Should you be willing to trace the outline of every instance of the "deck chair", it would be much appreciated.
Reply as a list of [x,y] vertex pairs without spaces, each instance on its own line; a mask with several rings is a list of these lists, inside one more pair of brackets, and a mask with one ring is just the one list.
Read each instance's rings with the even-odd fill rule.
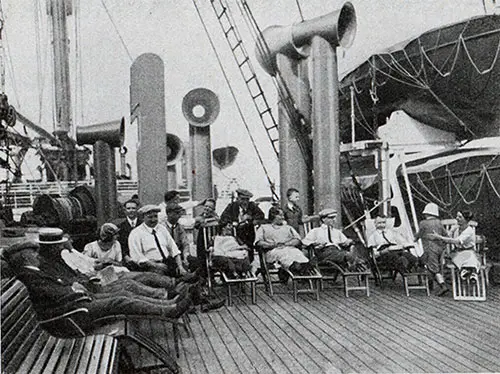
[[[297,275],[286,269],[286,271],[292,283],[293,291],[293,296],[294,302],[298,302],[298,294],[313,294],[318,302],[319,300],[319,294],[321,286],[320,284],[322,277],[322,275],[316,267],[311,275]],[[277,278],[280,267],[278,263],[267,263],[265,256],[266,251],[258,246],[255,247],[259,257],[261,274],[266,291],[268,292],[269,296],[273,297],[275,293],[273,284],[280,283],[279,279]],[[299,286],[304,284],[307,286],[303,288]]]
[[[406,296],[409,296],[411,290],[424,290],[429,297],[430,295],[429,283],[427,271],[417,270],[401,274],[403,280],[403,284]],[[394,282],[397,276],[397,272],[394,270],[386,267],[377,260],[376,253],[376,248],[368,248],[368,252],[370,259],[370,264],[375,281],[376,284],[383,288],[383,279],[390,279]],[[375,219],[365,219],[365,233],[366,241],[368,244],[368,239],[375,231]],[[395,218],[388,218],[387,221],[386,228],[398,231],[394,226]],[[408,250],[408,248],[396,248],[399,250]]]
[[[318,263],[317,267],[322,277],[320,281],[320,286],[321,290],[324,290],[324,282],[329,281],[335,283],[339,275],[342,276],[343,281],[343,285],[335,287],[333,288],[343,288],[345,296],[349,298],[349,291],[364,291],[368,297],[370,294],[368,276],[371,274],[369,270],[363,271],[350,271],[335,263]],[[311,216],[308,221],[303,223],[304,233],[306,234],[315,227],[319,227],[321,223],[319,216]],[[314,258],[314,250],[312,245],[307,247],[309,260]]]
[[[484,236],[476,234],[476,245],[475,249],[481,261],[481,266],[479,270],[477,282],[472,282],[468,279],[464,280],[461,278],[459,270],[451,261],[451,257],[452,253],[455,249],[452,244],[448,244],[446,250],[447,254],[446,259],[446,267],[450,272],[452,287],[452,291],[454,300],[471,301],[486,301],[486,297],[488,282],[488,272],[490,267],[486,260],[486,254],[488,250],[486,243],[486,239]],[[451,234],[453,226],[456,225],[456,220],[442,220],[443,224],[449,233]],[[477,222],[471,220],[471,226],[475,229],[477,226]]]
[[230,277],[223,271],[215,271],[212,267],[212,254],[214,238],[217,234],[218,226],[218,222],[211,222],[200,227],[199,233],[202,237],[204,248],[206,252],[206,260],[205,262],[209,292],[213,293],[214,282],[216,277],[220,278],[226,289],[228,302],[228,306],[232,306],[233,288],[240,288],[240,294],[245,294],[245,285],[249,285],[251,298],[253,304],[256,304],[256,288],[257,278],[250,273],[245,274],[245,278],[238,278],[234,279]]

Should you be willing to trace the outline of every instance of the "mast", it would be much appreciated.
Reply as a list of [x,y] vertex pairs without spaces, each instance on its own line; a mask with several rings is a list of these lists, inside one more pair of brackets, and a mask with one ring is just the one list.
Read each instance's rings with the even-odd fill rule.
[[65,138],[68,134],[71,128],[71,100],[70,87],[69,64],[69,41],[67,33],[67,16],[71,15],[71,0],[47,0],[47,11],[51,19],[53,40],[54,73],[55,95],[55,105],[56,115],[55,134],[60,138]]

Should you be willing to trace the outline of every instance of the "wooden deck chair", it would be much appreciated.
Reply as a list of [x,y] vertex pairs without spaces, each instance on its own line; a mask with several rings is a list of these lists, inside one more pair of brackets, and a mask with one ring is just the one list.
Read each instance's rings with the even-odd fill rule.
[[206,260],[205,264],[206,268],[209,291],[213,293],[214,281],[216,276],[220,278],[226,289],[228,301],[228,306],[232,306],[233,287],[240,288],[240,294],[245,294],[245,286],[249,284],[251,299],[253,304],[256,304],[256,288],[257,278],[250,273],[244,274],[244,278],[238,278],[234,279],[230,277],[223,271],[214,271],[212,264],[213,243],[218,230],[218,222],[213,222],[200,226],[199,235],[202,235],[205,251],[206,249]]
[[[403,284],[406,296],[409,296],[411,290],[424,290],[429,297],[430,295],[429,283],[427,271],[414,270],[414,271],[402,273]],[[397,276],[397,272],[384,266],[384,265],[378,262],[376,256],[375,257],[376,248],[368,248],[368,252],[370,257],[370,263],[375,281],[382,289],[383,287],[383,279],[391,279],[395,281]],[[368,243],[368,239],[376,230],[374,219],[365,219],[365,233],[366,243]],[[387,218],[386,229],[398,230],[394,226],[395,220],[394,218]],[[400,250],[408,250],[405,248],[400,248]]]
[[[349,297],[349,291],[364,291],[368,297],[370,295],[368,277],[370,275],[370,271],[350,271],[335,263],[318,263],[317,267],[322,277],[320,281],[320,287],[322,291],[324,288],[324,282],[329,281],[335,283],[339,275],[342,276],[343,282],[342,286],[338,286],[333,288],[343,288],[346,297]],[[304,222],[304,233],[306,234],[312,229],[320,226],[321,222],[319,216],[311,216],[307,222]],[[314,251],[313,246],[307,247],[309,260],[314,258]]]
[[[486,261],[486,254],[488,250],[486,246],[486,239],[484,236],[476,234],[476,245],[475,249],[481,261],[481,266],[479,270],[477,282],[471,282],[470,279],[463,280],[460,275],[460,271],[451,261],[451,252],[453,252],[455,248],[452,244],[448,244],[446,251],[448,251],[447,262],[446,267],[450,272],[452,287],[452,291],[454,300],[471,301],[486,301],[487,287],[489,282],[488,277],[489,266]],[[453,227],[456,226],[456,220],[444,220],[442,221],[451,236]],[[477,226],[477,222],[471,220],[470,224],[475,230]],[[455,236],[459,233],[454,230]]]
[[[318,269],[314,269],[314,273],[307,275],[297,275],[286,269],[286,271],[292,283],[293,291],[293,296],[294,302],[298,302],[298,294],[314,294],[317,301],[319,301],[320,283],[322,276]],[[265,250],[257,246],[255,248],[259,257],[261,273],[266,291],[272,297],[274,296],[275,292],[273,284],[280,283],[278,276],[278,272],[280,268],[279,264],[275,263],[268,263],[265,258]],[[306,288],[299,288],[301,284],[305,284]]]

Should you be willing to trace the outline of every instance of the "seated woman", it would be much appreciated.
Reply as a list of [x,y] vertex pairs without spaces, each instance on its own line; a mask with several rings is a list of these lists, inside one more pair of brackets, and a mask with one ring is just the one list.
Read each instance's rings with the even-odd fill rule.
[[231,221],[224,221],[220,225],[221,234],[214,237],[212,260],[212,267],[226,273],[230,278],[245,277],[250,270],[250,265],[248,251],[250,250],[247,245],[240,243],[233,235],[233,226]]
[[122,255],[121,246],[118,240],[119,227],[112,223],[104,223],[99,230],[99,239],[84,246],[83,254],[89,257],[96,259],[95,264],[96,271],[108,265],[116,265],[121,266],[122,260]]
[[281,281],[285,283],[288,279],[287,273],[282,269],[286,269],[295,274],[300,275],[308,274],[312,269],[308,259],[298,247],[301,245],[300,235],[290,226],[286,224],[283,211],[280,207],[272,206],[269,211],[269,218],[270,224],[265,224],[259,227],[256,233],[255,245],[265,251],[265,262],[270,263],[278,262],[282,268],[278,274]]
[[470,278],[471,281],[477,281],[481,263],[475,250],[476,240],[475,229],[470,224],[473,218],[473,213],[467,209],[462,211],[458,211],[456,216],[457,226],[452,231],[450,237],[441,235],[435,232],[427,236],[432,240],[437,240],[454,245],[458,252],[452,255],[452,261],[457,268],[459,269],[461,278],[464,279]]

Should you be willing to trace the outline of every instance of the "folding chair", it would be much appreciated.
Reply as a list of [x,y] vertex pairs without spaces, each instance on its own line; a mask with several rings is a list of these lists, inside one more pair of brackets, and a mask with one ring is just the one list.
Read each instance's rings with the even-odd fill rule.
[[[293,291],[293,296],[294,302],[298,302],[298,294],[314,294],[317,301],[319,301],[320,284],[322,276],[318,269],[314,269],[313,273],[308,275],[297,275],[286,269],[286,271],[292,283]],[[265,256],[266,251],[262,248],[255,246],[259,257],[261,273],[266,291],[268,292],[269,296],[273,297],[275,293],[273,286],[273,283],[279,283],[279,280],[275,280],[278,274],[280,268],[279,264],[267,262]],[[308,286],[305,288],[299,288],[299,285],[304,283]]]
[[[478,278],[477,282],[471,282],[470,279],[462,279],[459,269],[450,261],[445,267],[451,272],[452,291],[454,300],[471,301],[486,301],[487,286],[489,285],[488,274],[490,267],[486,260],[486,254],[488,250],[486,246],[486,238],[481,235],[476,235],[476,245],[475,249],[480,259],[481,265],[478,274]],[[443,223],[451,235],[451,229],[456,224],[456,220],[444,220]],[[447,245],[448,256],[451,260],[451,252],[454,250],[453,245]],[[477,226],[477,222],[471,220],[470,225],[475,229]]]
[[[413,270],[414,271],[405,272],[401,274],[403,280],[403,284],[406,296],[409,296],[411,290],[424,290],[429,297],[430,293],[427,271]],[[377,259],[376,252],[376,248],[368,248],[369,257],[373,275],[375,279],[376,284],[383,288],[383,279],[391,279],[394,283],[398,272],[380,263]],[[375,219],[365,219],[365,228],[366,242],[368,242],[368,238],[375,232]],[[395,219],[393,218],[387,218],[386,229],[400,231],[394,225]],[[405,248],[402,246],[393,249],[400,251],[409,250],[409,248]]]
[[244,293],[244,287],[248,284],[250,288],[250,292],[252,303],[256,305],[256,286],[257,278],[250,273],[244,274],[244,278],[236,278],[234,279],[228,276],[225,272],[221,271],[214,272],[212,268],[212,251],[214,238],[217,234],[218,222],[212,222],[200,227],[199,235],[202,235],[204,246],[206,253],[206,259],[205,263],[209,290],[212,294],[214,285],[215,277],[218,276],[226,288],[228,302],[228,306],[232,305],[233,287],[239,287],[242,294]]
[[[335,283],[339,275],[341,275],[343,280],[343,285],[335,288],[343,288],[346,297],[349,297],[349,291],[365,291],[367,296],[370,294],[369,289],[368,277],[371,273],[368,271],[350,271],[337,264],[332,262],[333,263],[318,263],[317,267],[322,277],[320,280],[320,287],[322,291],[324,288],[324,282],[329,281]],[[319,216],[311,216],[307,222],[304,222],[304,233],[306,234],[314,228],[319,227],[321,223]],[[313,246],[308,246],[308,256],[310,260],[314,257],[314,251]]]

